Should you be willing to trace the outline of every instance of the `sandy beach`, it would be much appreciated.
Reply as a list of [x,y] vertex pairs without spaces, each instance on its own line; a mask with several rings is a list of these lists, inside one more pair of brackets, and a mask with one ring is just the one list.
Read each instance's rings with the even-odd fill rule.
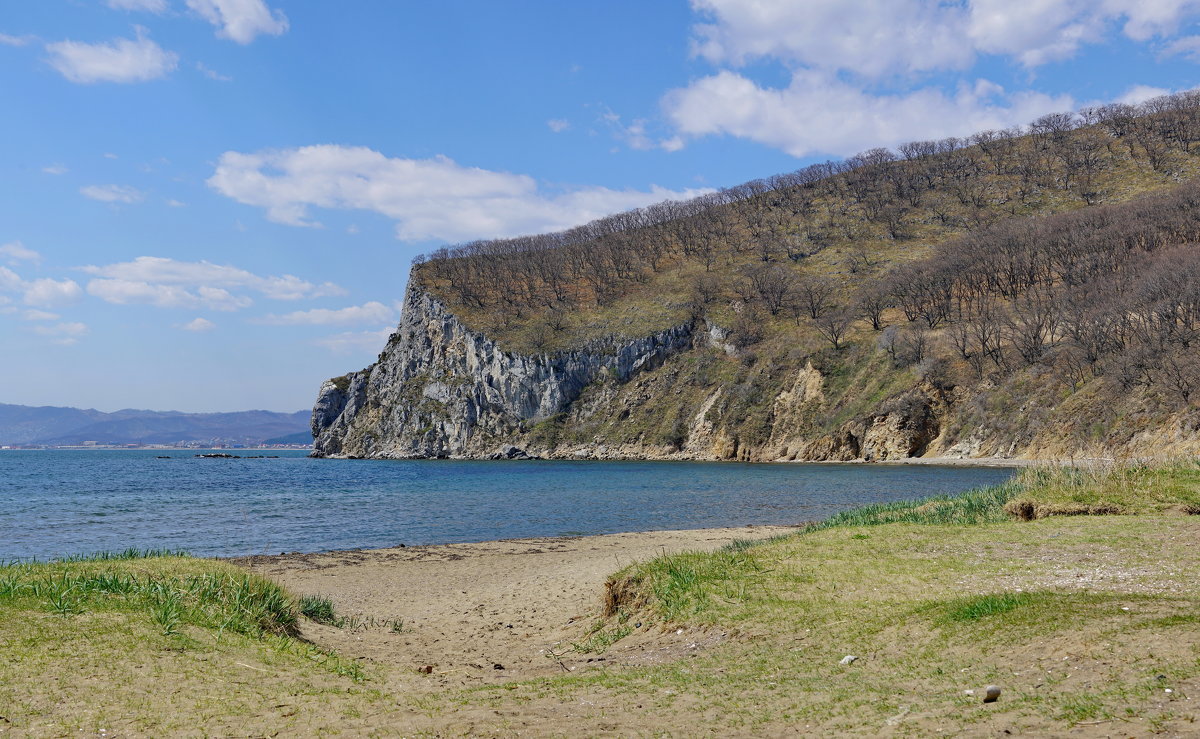
[[677,634],[644,627],[601,658],[570,651],[570,642],[583,639],[600,612],[604,582],[609,575],[634,561],[683,550],[713,550],[737,539],[756,539],[796,530],[790,527],[750,526],[734,528],[647,532],[567,538],[540,538],[475,543],[240,558],[233,561],[275,580],[299,595],[319,594],[331,598],[339,615],[356,619],[360,625],[339,629],[306,622],[302,634],[319,645],[376,666],[407,689],[471,685],[571,671],[606,662],[642,663],[672,658],[701,641],[720,640],[721,634]]

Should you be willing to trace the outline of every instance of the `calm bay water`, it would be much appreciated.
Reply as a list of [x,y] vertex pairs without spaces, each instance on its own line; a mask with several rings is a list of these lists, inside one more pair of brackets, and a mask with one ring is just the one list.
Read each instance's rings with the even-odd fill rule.
[[819,519],[856,505],[961,491],[1006,480],[1011,469],[911,466],[624,462],[315,461],[301,452],[273,452],[279,459],[197,459],[189,452],[150,450],[0,451],[0,559],[54,556],[138,547],[183,549],[197,555],[218,556],[476,541],[510,538],[766,524],[791,524]]

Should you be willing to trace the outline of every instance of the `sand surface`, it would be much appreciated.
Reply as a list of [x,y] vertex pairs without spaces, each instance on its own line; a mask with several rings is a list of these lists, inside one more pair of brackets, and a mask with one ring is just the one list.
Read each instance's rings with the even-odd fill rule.
[[240,558],[234,561],[279,582],[298,595],[321,594],[332,599],[338,614],[353,619],[351,627],[339,629],[307,623],[302,635],[318,644],[377,667],[393,687],[414,690],[480,684],[584,669],[602,662],[644,662],[678,658],[682,651],[723,638],[721,634],[674,634],[647,627],[599,659],[570,650],[570,643],[584,639],[601,610],[604,582],[609,575],[635,561],[682,550],[713,550],[736,539],[756,539],[796,530],[788,527],[757,526],[734,528],[649,532],[570,538],[544,538],[447,545]]

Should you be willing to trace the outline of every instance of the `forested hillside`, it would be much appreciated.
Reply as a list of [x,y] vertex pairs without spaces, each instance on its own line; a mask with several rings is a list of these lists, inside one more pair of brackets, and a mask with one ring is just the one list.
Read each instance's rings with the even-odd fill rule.
[[[1195,447],[1200,423],[1200,366],[1195,345],[1200,330],[1200,187],[1191,181],[1200,171],[1200,93],[1186,93],[1133,106],[1116,105],[1042,117],[1025,128],[881,149],[717,192],[701,198],[622,213],[561,233],[471,243],[442,250],[416,264],[412,280],[467,326],[513,355],[542,356],[625,342],[679,326],[693,326],[692,349],[673,354],[653,370],[624,376],[599,375],[553,415],[531,415],[477,437],[475,447],[509,440],[550,456],[673,456],[752,459],[891,458],[927,454],[1059,455],[1112,452],[1163,454]],[[432,434],[440,411],[426,408]]]

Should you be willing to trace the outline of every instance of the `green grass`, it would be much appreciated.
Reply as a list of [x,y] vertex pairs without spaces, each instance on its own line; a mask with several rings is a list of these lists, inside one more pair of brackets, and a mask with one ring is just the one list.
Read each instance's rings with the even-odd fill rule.
[[950,604],[947,617],[951,621],[969,622],[1008,613],[1022,606],[1029,605],[1034,599],[1034,595],[1027,593],[999,593],[962,599],[958,602]]
[[1021,488],[1020,493],[1012,498],[1009,511],[1023,511],[1026,518],[1102,511],[1136,514],[1156,513],[1174,509],[1186,513],[1200,513],[1200,464],[1195,460],[1180,460],[1168,463],[1149,464],[1097,464],[1069,467],[1036,467],[1023,470],[1017,481]]
[[301,597],[299,601],[299,611],[307,618],[318,623],[331,624],[335,622],[337,617],[331,599],[327,597],[306,595]]
[[185,649],[195,645],[198,632],[207,631],[216,635],[235,634],[307,653],[336,673],[361,679],[361,669],[354,663],[321,652],[296,640],[300,604],[279,585],[230,565],[164,551],[131,549],[123,551],[70,557],[48,562],[22,562],[0,567],[0,613],[33,615],[41,612],[76,621],[90,615],[151,624],[163,637],[176,637],[175,647]]
[[[868,506],[831,517],[796,534],[759,541],[738,540],[714,553],[676,553],[633,565],[610,577],[607,588],[608,621],[593,626],[609,652],[624,649],[622,640],[651,639],[651,654],[663,649],[677,656],[666,664],[589,672],[467,691],[449,700],[467,704],[484,703],[497,710],[538,700],[596,705],[594,720],[626,711],[658,716],[666,725],[742,734],[790,732],[800,725],[817,734],[879,734],[894,726],[900,735],[974,734],[998,727],[1031,734],[1061,733],[1080,723],[1121,719],[1132,734],[1143,730],[1188,733],[1200,717],[1189,705],[1163,706],[1164,687],[1196,685],[1200,675],[1200,590],[1191,575],[1200,565],[1195,546],[1196,518],[1158,515],[1161,509],[1189,499],[1195,466],[1181,463],[1153,468],[1078,472],[1031,469],[1004,485],[951,496]],[[1149,516],[1061,517],[1024,523],[1004,511],[1011,500],[1061,491],[1065,480],[1082,498],[1106,499],[1121,490],[1124,504]],[[991,682],[1005,687],[1001,702],[986,708],[979,700],[980,689]],[[733,635],[709,650],[688,652],[685,645],[706,635]],[[613,640],[634,619],[647,625],[632,636]],[[851,665],[839,664],[847,653],[860,657]]]

